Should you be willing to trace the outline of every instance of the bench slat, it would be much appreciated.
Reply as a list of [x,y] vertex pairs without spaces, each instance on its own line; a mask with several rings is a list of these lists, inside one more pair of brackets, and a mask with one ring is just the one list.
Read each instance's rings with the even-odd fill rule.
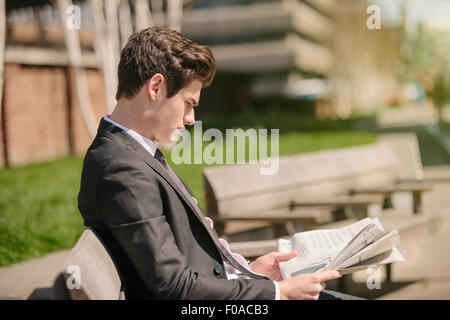
[[365,195],[361,196],[360,194],[356,196],[347,196],[327,197],[322,199],[318,199],[299,201],[294,201],[290,203],[290,207],[299,207],[330,206],[334,207],[353,206],[366,206],[370,204],[376,203],[380,203],[384,200],[381,196]]
[[399,183],[401,184],[396,184],[384,186],[373,188],[359,189],[351,190],[351,193],[370,193],[374,194],[381,193],[408,192],[423,192],[431,190],[432,186],[430,184],[420,183],[413,184],[409,183]]

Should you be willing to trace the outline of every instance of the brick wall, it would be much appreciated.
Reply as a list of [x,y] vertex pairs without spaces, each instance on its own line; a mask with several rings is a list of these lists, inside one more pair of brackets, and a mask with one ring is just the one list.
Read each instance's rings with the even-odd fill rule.
[[62,68],[40,67],[26,67],[19,65],[6,65],[5,72],[5,102],[4,107],[5,127],[8,162],[11,166],[15,166],[33,162],[43,161],[56,158],[68,154],[69,150],[68,137],[68,112],[65,92],[66,92],[64,72]]
[[[5,64],[5,98],[4,109],[6,145],[9,165],[16,166],[35,162],[51,160],[70,154],[71,150],[78,155],[83,155],[92,140],[82,120],[76,92],[75,82],[70,71],[61,67],[47,67],[25,66],[14,64]],[[97,70],[87,70],[87,76],[92,105],[98,121],[106,112],[106,107],[103,80],[101,73]]]

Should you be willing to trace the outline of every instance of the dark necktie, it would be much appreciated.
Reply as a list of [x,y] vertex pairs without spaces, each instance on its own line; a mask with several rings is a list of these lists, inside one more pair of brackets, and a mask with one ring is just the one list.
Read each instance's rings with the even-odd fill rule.
[[221,254],[223,259],[230,263],[234,268],[238,270],[243,274],[255,279],[267,279],[267,277],[263,276],[253,273],[236,261],[229,252],[223,246],[220,242],[218,236],[214,231],[208,224],[202,212],[198,206],[193,200],[191,195],[181,180],[173,170],[167,162],[161,151],[157,148],[154,156],[161,164],[166,170],[170,176],[185,195],[195,209],[198,216],[213,240],[215,244],[219,250]]

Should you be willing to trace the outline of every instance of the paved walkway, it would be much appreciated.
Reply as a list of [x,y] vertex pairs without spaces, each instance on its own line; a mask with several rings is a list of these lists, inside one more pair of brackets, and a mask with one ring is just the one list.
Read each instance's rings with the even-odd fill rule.
[[[378,299],[450,299],[450,251],[448,247],[450,243],[450,218],[445,225],[436,226],[436,232],[426,236],[410,237],[401,243],[407,248],[407,261],[393,265],[392,276],[394,284],[382,284],[382,290],[375,290],[368,292],[366,284],[367,275],[362,272],[354,274],[353,279],[358,284],[361,295]],[[65,250],[49,254],[41,258],[6,267],[0,268],[0,299],[33,299],[48,298],[51,293],[50,289],[56,276],[64,262],[69,251]],[[438,212],[450,212],[450,165],[444,166],[429,167],[425,169],[425,178],[437,178],[432,192],[424,194],[423,200],[424,214],[434,214]]]
[[41,258],[31,260],[26,262],[15,264],[5,267],[0,268],[0,299],[26,299],[35,297],[38,298],[49,294],[49,290],[44,289],[51,287],[60,269],[64,264],[70,250],[65,250],[48,254]]

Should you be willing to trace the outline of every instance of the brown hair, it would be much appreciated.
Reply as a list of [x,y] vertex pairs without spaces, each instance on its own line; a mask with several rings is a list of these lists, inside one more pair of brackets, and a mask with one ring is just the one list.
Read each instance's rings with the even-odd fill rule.
[[118,101],[121,97],[132,98],[153,75],[160,73],[165,77],[167,85],[167,98],[171,97],[194,80],[200,80],[205,88],[209,86],[213,80],[215,73],[215,61],[210,49],[208,47],[199,45],[181,35],[178,31],[156,27],[151,27],[134,34],[129,39],[122,51],[118,69],[118,87],[116,97]]

